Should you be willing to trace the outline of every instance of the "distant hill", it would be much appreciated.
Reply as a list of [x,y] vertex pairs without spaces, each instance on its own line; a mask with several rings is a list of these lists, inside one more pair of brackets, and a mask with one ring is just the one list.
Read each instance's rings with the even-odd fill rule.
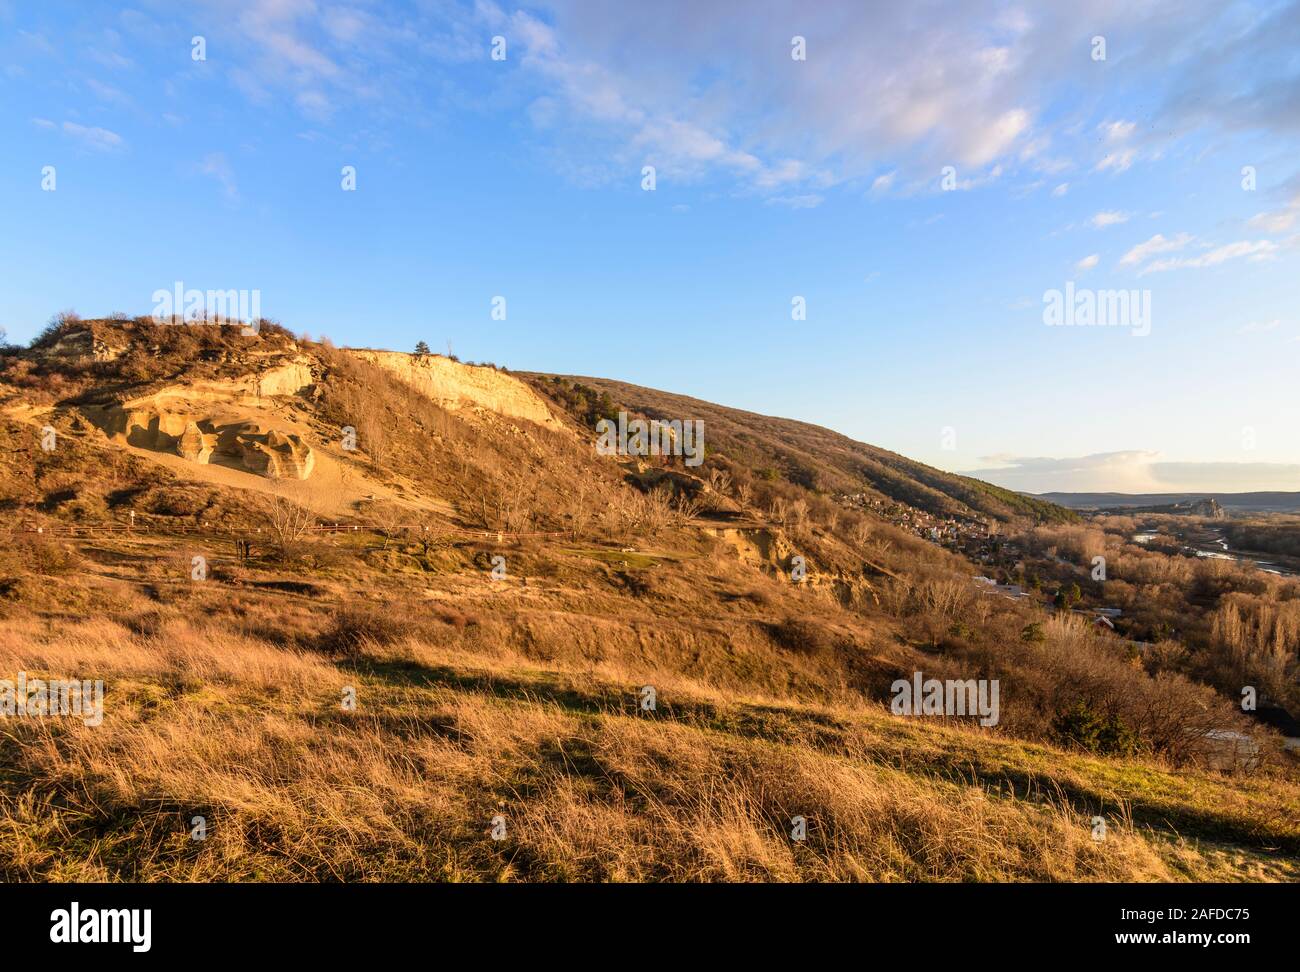
[[1257,492],[1227,493],[1206,492],[1196,493],[1162,493],[1134,494],[1111,492],[1089,493],[1055,492],[1040,494],[1026,494],[1070,509],[1087,510],[1156,507],[1189,504],[1212,499],[1229,512],[1300,512],[1300,492],[1261,491]]

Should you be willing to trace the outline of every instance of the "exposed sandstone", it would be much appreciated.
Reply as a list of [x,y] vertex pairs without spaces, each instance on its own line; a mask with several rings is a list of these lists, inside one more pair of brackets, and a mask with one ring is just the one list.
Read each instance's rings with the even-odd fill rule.
[[239,438],[244,465],[252,471],[277,479],[307,479],[313,470],[315,462],[314,453],[299,436],[271,430],[261,439],[246,435]]
[[193,462],[202,464],[215,463],[278,479],[308,479],[315,466],[315,453],[299,435],[266,428],[256,421],[223,419],[209,415],[181,414],[161,407],[145,408],[141,402],[134,402],[131,409],[113,406],[86,409],[86,417],[110,438],[142,449],[173,453]]
[[438,355],[416,355],[400,352],[351,349],[350,353],[382,367],[444,408],[453,411],[464,409],[484,409],[507,417],[527,420],[551,428],[562,427],[542,397],[520,379],[489,367],[466,365]]
[[186,426],[176,445],[177,454],[193,462],[205,463],[210,460],[215,444],[216,436],[206,436],[192,420]]

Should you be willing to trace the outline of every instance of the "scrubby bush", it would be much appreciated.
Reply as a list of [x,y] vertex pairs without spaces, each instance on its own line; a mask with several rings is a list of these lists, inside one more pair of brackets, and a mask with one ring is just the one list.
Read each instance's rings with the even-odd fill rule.
[[6,542],[0,554],[0,572],[9,573],[33,572],[43,576],[64,576],[70,574],[82,564],[82,558],[71,546],[42,534],[23,532],[15,532]]
[[1135,754],[1140,749],[1139,736],[1114,713],[1103,715],[1095,711],[1087,702],[1080,700],[1067,710],[1057,713],[1051,723],[1052,740],[1061,745],[1082,749],[1102,755],[1127,756]]
[[313,644],[315,650],[328,655],[352,659],[360,658],[368,646],[382,646],[392,644],[410,635],[414,629],[403,609],[393,605],[383,606],[358,605],[339,608],[331,616],[329,625]]
[[181,486],[157,488],[147,499],[146,510],[156,515],[172,517],[193,517],[200,513],[208,506],[209,498],[206,491]]
[[837,640],[834,634],[825,624],[812,619],[789,617],[777,623],[769,625],[769,632],[775,643],[786,650],[796,653],[809,655],[827,651],[835,647]]

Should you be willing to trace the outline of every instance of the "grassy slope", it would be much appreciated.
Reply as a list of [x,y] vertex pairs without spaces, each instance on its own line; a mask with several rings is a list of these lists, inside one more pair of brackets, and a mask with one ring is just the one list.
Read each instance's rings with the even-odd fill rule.
[[[106,679],[109,711],[98,729],[70,720],[0,720],[0,879],[27,879],[742,879],[1001,880],[1290,879],[1300,878],[1300,788],[1289,776],[1232,779],[1135,760],[1094,759],[994,733],[892,717],[861,694],[891,668],[920,663],[892,616],[864,602],[847,606],[813,583],[794,588],[693,530],[671,530],[657,538],[432,549],[357,533],[313,544],[299,563],[277,562],[262,546],[241,566],[226,542],[159,535],[80,541],[69,558],[36,558],[12,537],[0,546],[0,678],[15,672]],[[442,497],[515,471],[509,490],[544,490],[528,506],[551,510],[554,496],[586,487],[598,508],[629,490],[583,446],[557,435],[526,438],[412,407],[405,394],[364,376],[350,388],[382,388],[386,425],[402,420],[385,472]],[[641,401],[629,395],[625,403],[708,420],[710,441],[757,467],[773,460],[818,475],[824,488],[859,488],[863,469],[884,495],[919,495],[937,509],[960,511],[963,493],[1006,514],[1005,496],[822,430],[667,397]],[[26,427],[4,422],[0,497],[24,517],[67,486],[89,513],[124,493],[133,507],[183,506],[190,487],[157,484],[157,470],[139,457],[118,461],[64,416],[60,450],[41,454]],[[948,554],[886,532],[876,555],[897,571],[965,569]],[[194,511],[220,522],[253,515],[240,491],[203,488]],[[795,650],[771,632],[787,618],[815,618],[836,640]],[[813,564],[852,557],[834,537],[820,536]],[[209,581],[187,580],[196,548],[210,558]],[[637,709],[638,688],[651,684],[659,696],[653,716]],[[507,555],[509,579],[488,580],[489,554]],[[808,819],[807,842],[787,838],[792,815]],[[493,815],[506,817],[508,840],[488,838]],[[190,840],[191,819],[207,817],[208,840]],[[1110,821],[1105,841],[1091,839],[1095,814]],[[357,689],[357,711],[340,709],[343,687]],[[340,624],[361,605],[371,612],[352,628]]]
[[[667,419],[703,418],[709,452],[720,451],[756,472],[772,466],[788,479],[829,491],[855,493],[866,485],[884,497],[942,515],[990,516],[1003,521],[1022,516],[1043,522],[1074,522],[1078,515],[1055,504],[934,468],[815,425],[738,410],[684,396],[605,379],[572,376],[568,379],[608,393],[615,402],[651,416]],[[534,375],[544,383],[551,376]]]
[[[105,677],[110,701],[104,726],[90,729],[71,719],[0,723],[0,878],[11,879],[810,880],[1294,880],[1300,877],[1300,785],[1280,780],[1229,779],[1145,762],[1097,759],[940,722],[899,719],[846,693],[818,691],[818,663],[739,637],[749,606],[719,608],[723,616],[677,615],[673,602],[646,604],[621,591],[617,572],[588,551],[506,551],[530,583],[475,578],[470,550],[445,552],[463,561],[379,574],[353,561],[326,573],[308,593],[273,586],[300,576],[264,563],[238,573],[219,556],[207,587],[176,581],[189,542],[155,539],[93,544],[80,570],[48,581],[50,602],[77,610],[11,617],[0,636],[0,670]],[[327,652],[327,608],[380,597],[399,623],[347,657]],[[697,590],[718,578],[708,558],[685,550],[674,564]],[[648,683],[658,690],[654,714],[638,710],[638,689]],[[211,836],[201,844],[188,838],[192,816],[206,816]],[[789,817],[808,819],[808,841],[788,840]],[[489,839],[490,819],[505,816],[508,840]],[[1090,836],[1094,814],[1109,821],[1104,842]],[[339,707],[345,685],[358,691],[355,712]],[[707,630],[729,620],[720,644]]]

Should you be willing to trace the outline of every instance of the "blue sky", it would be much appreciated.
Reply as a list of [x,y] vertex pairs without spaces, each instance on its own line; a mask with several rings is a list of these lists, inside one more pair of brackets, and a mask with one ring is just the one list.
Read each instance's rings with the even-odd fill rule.
[[[1294,3],[1094,2],[1049,5],[975,1],[904,4],[493,3],[254,0],[128,4],[0,0],[0,326],[25,343],[54,311],[149,313],[158,288],[258,289],[264,315],[336,343],[410,349],[416,341],[513,368],[606,376],[813,422],[936,465],[1027,490],[1300,489],[1300,6]],[[1070,282],[1078,289],[1149,291],[1150,326],[1047,327],[1043,295]],[[356,166],[356,191],[340,187],[346,165]],[[506,320],[490,317],[495,296],[506,297]],[[806,300],[806,320],[791,320],[794,297]],[[655,167],[655,190],[643,190],[643,166]],[[505,39],[505,59],[491,59],[494,36]]]

